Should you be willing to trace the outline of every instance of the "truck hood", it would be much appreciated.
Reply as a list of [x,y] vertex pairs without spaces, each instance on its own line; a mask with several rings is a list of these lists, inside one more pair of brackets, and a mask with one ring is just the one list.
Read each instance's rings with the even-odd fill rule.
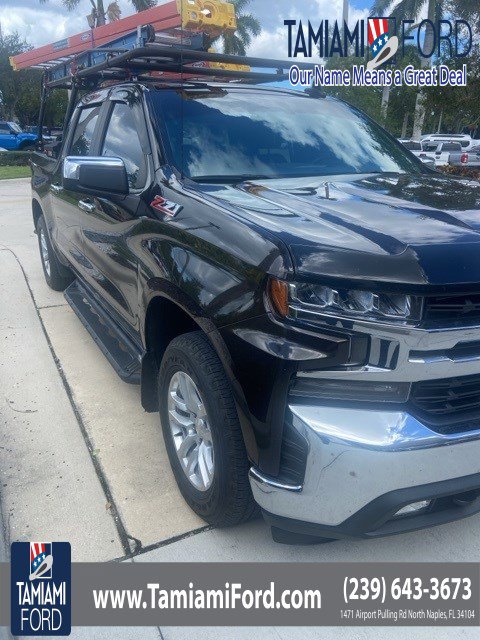
[[198,184],[204,196],[220,200],[237,214],[279,236],[289,249],[297,273],[306,278],[320,276],[416,285],[456,285],[480,283],[480,183],[432,174],[385,174],[262,180],[232,185]]

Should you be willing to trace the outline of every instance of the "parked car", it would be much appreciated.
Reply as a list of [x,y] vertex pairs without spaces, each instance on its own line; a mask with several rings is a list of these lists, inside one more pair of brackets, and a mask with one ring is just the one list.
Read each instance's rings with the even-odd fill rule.
[[467,167],[472,168],[476,168],[480,167],[480,145],[472,147],[469,151],[463,151],[460,153],[450,153],[449,160],[450,165]]
[[413,154],[418,156],[418,155],[422,150],[422,146],[420,141],[412,140],[408,139],[399,139],[399,142],[401,142],[405,148],[412,152]]
[[0,121],[0,146],[8,150],[25,150],[34,148],[36,142],[38,138],[38,135],[23,132],[19,125],[14,122]]
[[[56,140],[56,135],[53,134],[51,130],[46,127],[42,127],[42,137],[44,141],[48,142],[52,142]],[[39,126],[30,125],[25,127],[25,132],[28,133],[35,134],[38,138],[39,130]]]
[[[168,456],[180,490],[190,507],[207,522],[224,526],[243,522],[260,506],[276,540],[302,542],[397,533],[458,519],[480,511],[480,185],[433,173],[368,116],[338,99],[265,86],[190,80],[179,86],[157,80],[153,83],[128,82],[97,89],[80,100],[67,127],[58,158],[36,152],[33,157],[33,215],[46,282],[55,290],[61,290],[123,380],[140,385],[143,408],[159,412]],[[105,412],[114,400],[105,388]]]
[[435,169],[436,165],[433,157],[429,157],[426,152],[423,151],[422,144],[420,141],[401,139],[399,139],[403,146],[419,159],[423,164],[432,169]]
[[427,134],[423,135],[421,139],[422,143],[433,143],[452,142],[456,142],[460,143],[462,149],[469,149],[472,145],[472,139],[470,135],[466,134],[442,134],[437,133],[433,134]]
[[436,166],[443,166],[449,164],[449,158],[451,153],[455,153],[462,154],[462,148],[460,142],[422,142],[422,151],[420,155],[420,159],[430,159],[434,161]]

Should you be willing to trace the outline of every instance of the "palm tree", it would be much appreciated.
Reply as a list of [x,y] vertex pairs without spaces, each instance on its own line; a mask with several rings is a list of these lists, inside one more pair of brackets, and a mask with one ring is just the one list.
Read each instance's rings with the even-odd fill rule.
[[[447,8],[448,0],[401,0],[392,10],[391,15],[399,21],[405,19],[416,20],[420,14],[423,8],[427,5],[427,18],[432,22],[442,18]],[[420,139],[422,133],[425,116],[425,104],[426,96],[423,90],[418,91],[416,101],[414,115],[413,132],[412,139]],[[376,0],[371,10],[372,14],[381,16],[386,14],[393,5],[395,5],[395,0]],[[427,23],[423,48],[428,52],[433,49],[434,35],[433,30],[430,23]],[[431,65],[432,58],[425,58],[421,57],[420,66],[424,68]],[[386,94],[382,100],[382,110],[384,114],[388,105],[388,98],[385,104]]]
[[223,46],[223,52],[228,54],[241,55],[246,55],[246,50],[251,42],[252,36],[258,36],[261,31],[261,25],[257,18],[248,13],[242,13],[246,7],[250,4],[250,0],[230,0],[235,7],[237,24],[237,28],[235,32],[221,35],[208,41],[210,46],[221,38]]
[[[120,18],[121,14],[120,8],[116,0],[114,0],[105,8],[104,0],[89,0],[92,8],[91,13],[87,18],[89,25],[91,28],[105,24],[108,16],[109,22]],[[156,0],[129,0],[137,12],[150,8],[156,5]],[[63,4],[69,11],[73,11],[80,4],[81,0],[62,0]],[[40,0],[41,4],[46,2],[49,0]]]

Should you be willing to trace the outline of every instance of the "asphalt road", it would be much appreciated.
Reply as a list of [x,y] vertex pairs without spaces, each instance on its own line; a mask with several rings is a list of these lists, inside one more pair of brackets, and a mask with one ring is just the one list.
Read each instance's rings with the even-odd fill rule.
[[[262,520],[229,530],[206,530],[204,523],[185,506],[171,474],[156,415],[147,414],[141,409],[138,388],[122,383],[60,294],[49,290],[44,281],[31,217],[29,180],[0,181],[0,338],[2,346],[0,361],[0,499],[7,540],[70,540],[75,561],[102,561],[133,556],[133,562],[150,561],[340,561],[365,562],[386,561],[480,561],[480,517],[398,537],[360,542],[340,542],[310,547],[276,545]],[[285,629],[165,629],[76,629],[72,638],[162,638],[166,640],[243,639],[280,640],[346,638],[405,638],[407,631],[401,628]],[[408,638],[480,638],[480,629],[408,629]]]

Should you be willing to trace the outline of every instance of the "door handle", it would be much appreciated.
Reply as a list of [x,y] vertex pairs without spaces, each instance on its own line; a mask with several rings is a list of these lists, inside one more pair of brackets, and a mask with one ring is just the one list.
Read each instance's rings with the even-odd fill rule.
[[60,185],[56,184],[51,184],[50,186],[50,190],[54,193],[58,193],[62,191],[63,189],[64,188]]
[[95,204],[87,200],[79,200],[78,203],[79,208],[88,213],[92,213],[95,209]]

